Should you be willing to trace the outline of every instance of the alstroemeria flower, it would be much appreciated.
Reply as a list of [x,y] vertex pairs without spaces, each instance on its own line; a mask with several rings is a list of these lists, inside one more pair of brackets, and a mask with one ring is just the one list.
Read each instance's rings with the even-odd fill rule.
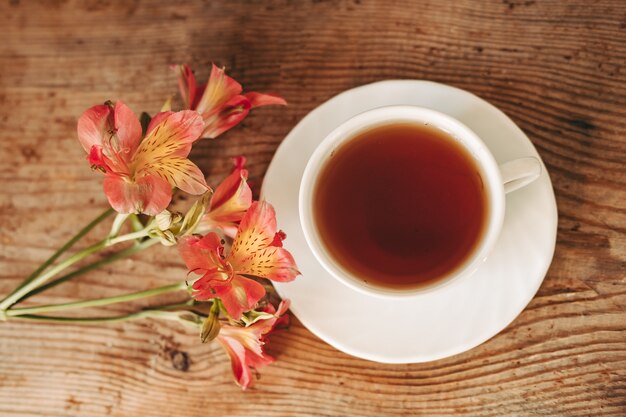
[[234,158],[235,166],[231,174],[216,188],[214,193],[211,198],[209,209],[202,219],[200,225],[200,230],[220,230],[229,237],[234,238],[237,231],[238,224],[241,220],[252,203],[252,192],[247,182],[248,176],[248,172],[244,167],[245,161],[245,157],[242,156]]
[[201,238],[196,236],[182,238],[178,245],[180,253],[190,272],[201,275],[193,284],[193,297],[197,300],[202,301],[214,298],[219,298],[229,314],[236,320],[240,319],[242,313],[253,308],[266,291],[262,284],[245,276],[251,276],[284,282],[293,280],[299,273],[292,255],[282,247],[282,241],[285,237],[284,232],[277,232],[276,225],[275,211],[269,203],[262,201],[253,203],[242,219],[236,236],[229,253],[225,257],[223,243],[218,235],[212,232]]
[[214,138],[240,123],[247,115],[252,108],[268,105],[287,105],[286,101],[278,96],[253,92],[242,94],[242,87],[237,81],[226,75],[223,69],[219,68],[213,64],[211,74],[207,83],[198,85],[195,77],[188,65],[177,65],[172,67],[178,76],[179,88],[185,109],[195,110],[201,114],[204,121],[204,129],[202,137]]
[[289,306],[289,301],[286,300],[280,303],[277,312],[271,304],[265,308],[265,312],[271,314],[270,318],[260,320],[247,327],[227,325],[222,326],[217,339],[227,352],[231,361],[232,370],[238,385],[245,389],[249,387],[252,383],[252,369],[258,369],[274,361],[274,358],[265,353],[263,347],[266,342],[269,333],[279,325],[288,323],[288,316],[284,315]]
[[119,101],[114,105],[108,104],[94,106],[83,113],[78,122],[78,139],[88,155],[88,159],[91,164],[105,173],[104,191],[112,207],[120,213],[143,213],[155,216],[168,206],[172,197],[172,187],[176,187],[188,193],[198,195],[206,192],[209,188],[200,169],[187,158],[193,142],[200,138],[203,128],[202,118],[194,111],[164,112],[155,115],[148,127],[146,136],[142,141],[142,129],[138,118],[123,102]]

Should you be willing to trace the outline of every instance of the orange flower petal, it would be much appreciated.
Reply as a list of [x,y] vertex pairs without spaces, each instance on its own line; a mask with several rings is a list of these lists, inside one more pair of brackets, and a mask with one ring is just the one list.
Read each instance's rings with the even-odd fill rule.
[[252,108],[269,105],[287,105],[286,100],[279,96],[271,94],[251,92],[244,94],[244,95],[250,102]]
[[125,159],[129,159],[132,154],[136,149],[141,139],[142,132],[140,123],[137,117],[133,111],[121,101],[118,101],[113,108],[108,104],[94,106],[84,112],[79,119],[77,127],[78,138],[85,151],[89,153],[94,145],[107,149],[106,153],[120,153]]
[[156,164],[151,167],[151,172],[155,173],[166,180],[172,185],[190,194],[197,195],[205,193],[209,188],[203,174],[199,168],[187,158],[177,156],[163,158]]
[[111,107],[107,105],[96,105],[85,111],[78,120],[77,131],[78,139],[86,153],[90,153],[93,146],[101,147],[104,134],[109,130],[111,124],[109,117],[112,111]]
[[276,221],[274,208],[268,203],[264,201],[251,203],[252,204],[242,219],[229,256],[229,259],[235,268],[245,259],[253,253],[269,246],[273,240],[276,232]]
[[242,88],[240,84],[230,77],[226,75],[223,69],[218,67],[213,64],[211,74],[202,96],[199,101],[195,109],[201,114],[213,112],[231,99],[231,98],[240,94],[242,90]]
[[265,294],[265,288],[259,283],[253,280],[237,275],[236,274],[228,284],[220,285],[216,282],[212,289],[215,291],[215,297],[219,298],[230,316],[235,320],[239,320],[244,312],[251,310],[256,304]]
[[219,230],[227,236],[234,238],[236,235],[239,222],[252,202],[252,193],[247,181],[248,171],[244,169],[245,157],[240,157],[234,158],[235,166],[233,171],[216,189],[211,199],[209,211],[203,217],[201,224],[204,230]]
[[275,211],[269,203],[262,201],[253,203],[241,221],[239,229],[230,253],[227,259],[237,272],[278,281],[290,281],[300,274],[292,256],[287,250],[281,247],[272,245],[279,235],[278,241],[282,242],[281,235],[276,233],[276,226]]
[[250,108],[250,101],[243,96],[238,95],[233,97],[227,102],[220,107],[216,108],[212,111],[203,113],[203,117],[205,124],[205,128],[202,136],[206,138],[215,138],[238,124],[248,115]]
[[204,301],[216,298],[215,288],[218,283],[228,281],[228,277],[226,273],[214,269],[206,272],[202,277],[195,281],[192,287],[193,291],[193,298],[199,301]]
[[297,268],[293,257],[285,248],[271,246],[266,248],[256,251],[249,256],[239,261],[234,267],[241,273],[269,279],[275,281],[284,282],[294,280],[300,273]]
[[210,233],[201,238],[194,236],[187,236],[180,239],[177,246],[180,254],[187,267],[191,272],[198,271],[208,271],[222,265],[214,263],[216,259],[220,259],[222,248],[221,239],[214,233]]
[[193,104],[194,99],[196,95],[197,84],[195,77],[193,73],[188,65],[184,64],[185,65],[176,65],[171,67],[176,73],[178,77],[179,88],[184,107],[186,109],[194,109]]
[[191,149],[186,146],[199,139],[203,126],[202,118],[195,111],[184,110],[179,112],[163,112],[155,115],[149,126],[147,135],[140,145],[133,158],[139,169],[144,165],[152,162],[162,157],[176,154],[180,156],[187,156],[175,153],[181,148]]
[[130,155],[136,150],[141,140],[142,134],[142,130],[141,125],[137,116],[128,106],[121,101],[117,101],[115,105],[113,114],[114,118],[114,125],[120,151],[127,153]]
[[133,158],[133,162],[136,175],[157,175],[166,180],[172,185],[192,194],[202,194],[209,188],[202,173],[197,166],[186,158],[191,148],[191,143],[198,139],[203,129],[202,119],[195,111],[182,111],[177,113],[167,112],[157,114],[149,126],[149,131],[146,137],[141,143]]
[[104,191],[112,207],[117,211],[121,213],[144,213],[150,215],[155,215],[161,212],[169,205],[172,196],[170,184],[166,181],[155,175],[149,175],[138,179],[134,182],[115,174],[107,174],[104,181]]
[[107,173],[112,172],[112,170],[108,163],[108,159],[103,153],[102,147],[97,145],[93,145],[87,157],[88,161],[93,168],[98,168],[102,170]]
[[248,176],[248,171],[243,168],[246,159],[242,157],[235,160],[236,165],[233,171],[216,189],[211,199],[209,211],[206,218],[214,222],[239,222],[252,203],[252,192],[247,182]]
[[262,319],[247,327],[240,326],[226,325],[222,327],[217,339],[229,355],[231,362],[233,374],[238,384],[244,389],[250,386],[253,382],[252,373],[253,369],[257,370],[262,367],[273,362],[274,358],[268,355],[264,350],[264,346],[270,333],[279,326],[285,324],[288,320],[288,316],[284,315],[289,305],[289,301],[285,300],[279,305],[277,313],[271,305],[266,306],[265,311],[274,315],[266,319]]
[[268,355],[264,355],[260,356],[250,352],[234,337],[223,335],[225,325],[218,336],[218,340],[228,354],[231,362],[232,371],[235,378],[236,383],[244,390],[252,385],[253,381],[252,374],[252,369],[258,369],[273,362],[275,359]]

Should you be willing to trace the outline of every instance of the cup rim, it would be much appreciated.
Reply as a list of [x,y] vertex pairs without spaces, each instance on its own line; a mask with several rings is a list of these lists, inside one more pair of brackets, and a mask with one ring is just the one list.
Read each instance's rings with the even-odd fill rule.
[[[340,124],[327,135],[317,146],[306,165],[300,184],[298,206],[301,227],[307,244],[318,262],[336,279],[351,288],[365,294],[385,298],[410,298],[440,289],[471,275],[488,256],[496,242],[503,224],[505,199],[503,186],[498,165],[490,151],[481,139],[468,127],[453,117],[425,107],[405,105],[395,105],[375,108],[358,114]],[[328,252],[318,232],[313,215],[313,199],[319,175],[326,162],[326,157],[335,149],[362,132],[376,127],[400,122],[431,124],[446,132],[464,146],[474,159],[487,186],[488,204],[490,213],[479,243],[468,258],[454,270],[443,277],[435,279],[432,283],[407,289],[395,289],[369,284],[343,268]]]

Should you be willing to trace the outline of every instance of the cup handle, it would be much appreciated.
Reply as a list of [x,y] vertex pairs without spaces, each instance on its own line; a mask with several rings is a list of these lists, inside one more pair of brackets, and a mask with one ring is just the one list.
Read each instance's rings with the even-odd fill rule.
[[505,163],[499,166],[500,171],[503,183],[504,191],[506,193],[512,192],[529,184],[538,178],[542,172],[541,164],[537,158],[533,157],[523,157]]

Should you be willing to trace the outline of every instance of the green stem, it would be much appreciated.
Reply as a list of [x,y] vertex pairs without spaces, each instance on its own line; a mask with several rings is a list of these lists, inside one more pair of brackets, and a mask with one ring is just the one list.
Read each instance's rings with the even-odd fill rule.
[[138,231],[144,228],[145,227],[141,222],[136,214],[131,214],[130,216],[131,226],[134,231]]
[[44,273],[36,277],[14,291],[0,303],[0,312],[8,309],[27,294],[50,279],[52,277],[68,267],[88,256],[109,246],[126,241],[138,239],[147,235],[146,229],[113,238],[107,238],[84,249],[78,252],[61,262]]
[[141,230],[112,238],[103,239],[102,243],[104,243],[104,247],[115,245],[115,244],[127,241],[134,240],[145,237],[149,234],[146,228]]
[[194,303],[194,301],[195,300],[191,299],[185,302],[170,304],[162,306],[159,309],[163,311],[182,310],[188,310],[186,311],[193,309]]
[[113,237],[118,235],[123,225],[130,215],[128,214],[118,213],[114,219],[109,236],[109,237]]
[[4,302],[23,287],[27,285],[40,275],[41,273],[57,259],[97,225],[113,213],[113,209],[110,208],[105,211],[83,228],[52,255],[40,266],[33,272],[4,299],[0,304],[0,308],[4,308],[5,304],[10,305]]
[[52,322],[79,323],[87,324],[90,323],[115,322],[129,321],[130,320],[151,317],[169,319],[174,319],[178,320],[178,316],[171,312],[158,310],[159,309],[152,309],[119,316],[105,317],[92,317],[88,318],[76,317],[59,317],[36,315],[21,315],[13,318],[16,319],[22,319],[35,321]]
[[154,239],[150,239],[136,244],[125,249],[110,255],[100,260],[84,266],[68,274],[64,275],[37,288],[31,291],[18,300],[16,301],[18,302],[31,297],[69,280],[88,272],[99,268],[120,259],[122,259],[158,243],[158,240]]
[[33,315],[43,313],[47,313],[80,308],[94,307],[130,301],[154,296],[181,290],[188,288],[185,282],[181,282],[175,284],[127,294],[105,298],[82,301],[59,304],[11,309],[6,312],[7,317],[12,317],[26,315]]

